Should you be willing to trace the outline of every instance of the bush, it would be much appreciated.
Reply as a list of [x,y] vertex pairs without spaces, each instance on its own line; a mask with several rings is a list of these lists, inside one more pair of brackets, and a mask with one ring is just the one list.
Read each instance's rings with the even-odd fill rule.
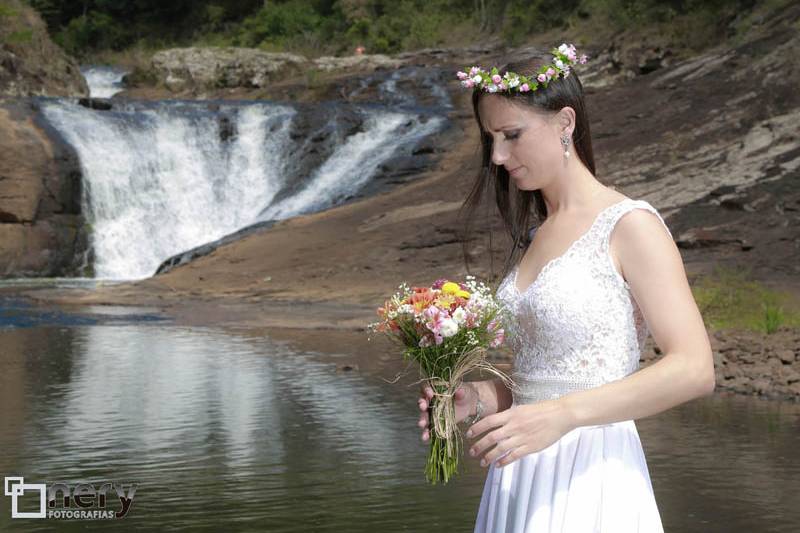
[[247,46],[258,46],[265,42],[280,44],[307,33],[313,33],[321,25],[321,17],[308,2],[293,0],[285,3],[268,3],[254,15],[245,19],[243,23],[243,29],[239,37],[240,44]]
[[114,20],[110,15],[100,12],[90,12],[87,16],[83,16],[72,19],[68,25],[55,36],[54,40],[68,52],[79,57],[83,56],[89,49],[102,49],[121,50],[132,43],[132,36],[121,23]]

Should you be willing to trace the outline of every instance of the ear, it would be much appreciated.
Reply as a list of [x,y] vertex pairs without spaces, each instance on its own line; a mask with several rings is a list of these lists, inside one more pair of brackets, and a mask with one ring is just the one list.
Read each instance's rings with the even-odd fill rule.
[[558,113],[558,117],[559,133],[566,133],[571,135],[575,128],[575,122],[576,122],[574,109],[568,106],[564,106]]

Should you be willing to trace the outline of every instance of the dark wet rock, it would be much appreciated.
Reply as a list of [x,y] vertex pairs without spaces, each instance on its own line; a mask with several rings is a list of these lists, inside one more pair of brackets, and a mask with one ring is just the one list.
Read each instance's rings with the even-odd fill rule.
[[248,226],[214,241],[191,249],[172,256],[161,263],[153,275],[163,274],[181,265],[187,264],[193,260],[211,253],[221,246],[241,239],[244,237],[267,229],[274,225],[276,221],[270,220],[264,221]]
[[87,98],[80,98],[78,101],[79,105],[90,109],[106,111],[110,110],[114,107],[110,100],[101,98]]

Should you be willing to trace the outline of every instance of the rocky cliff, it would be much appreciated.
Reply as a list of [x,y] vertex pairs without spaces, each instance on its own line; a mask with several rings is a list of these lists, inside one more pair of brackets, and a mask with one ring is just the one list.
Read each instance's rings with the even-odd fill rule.
[[50,136],[36,119],[36,106],[32,96],[87,96],[88,89],[77,64],[49,39],[44,23],[35,11],[18,0],[3,0],[0,4],[0,277],[78,275],[81,251],[85,248],[86,237],[80,212],[80,173],[77,159],[68,149]]
[[72,276],[85,274],[82,270],[82,253],[86,250],[88,237],[81,212],[81,193],[80,168],[76,155],[63,143],[54,142],[37,120],[36,104],[28,99],[0,100],[0,277]]
[[18,0],[1,0],[0,5],[0,96],[26,96],[35,95],[58,96],[88,96],[89,90],[76,62],[49,39],[46,26],[36,11]]

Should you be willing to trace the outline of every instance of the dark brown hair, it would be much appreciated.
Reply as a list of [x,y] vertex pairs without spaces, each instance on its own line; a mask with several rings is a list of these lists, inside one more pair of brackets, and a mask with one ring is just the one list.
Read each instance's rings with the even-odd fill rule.
[[[547,216],[546,206],[540,190],[526,191],[519,190],[512,196],[509,190],[510,177],[504,166],[497,167],[492,161],[493,136],[483,128],[479,113],[479,101],[485,92],[477,87],[472,94],[473,111],[480,131],[481,155],[481,165],[472,188],[459,211],[459,216],[464,219],[463,250],[465,262],[469,271],[469,260],[468,245],[473,221],[485,191],[493,188],[496,204],[505,227],[514,243],[503,267],[504,276],[516,262],[518,255],[531,243],[530,232],[531,226],[539,226]],[[508,91],[493,93],[520,105],[528,105],[538,110],[554,113],[569,105],[575,112],[575,126],[572,136],[574,151],[586,167],[595,175],[595,168],[589,124],[584,101],[583,87],[573,68],[568,76],[553,79],[546,88],[540,85],[537,90],[528,92]],[[523,60],[509,62],[498,69],[501,74],[510,71],[529,76],[535,75],[541,65],[552,62],[552,56],[538,53]],[[493,252],[491,242],[491,230],[489,230],[489,254],[493,266]]]

